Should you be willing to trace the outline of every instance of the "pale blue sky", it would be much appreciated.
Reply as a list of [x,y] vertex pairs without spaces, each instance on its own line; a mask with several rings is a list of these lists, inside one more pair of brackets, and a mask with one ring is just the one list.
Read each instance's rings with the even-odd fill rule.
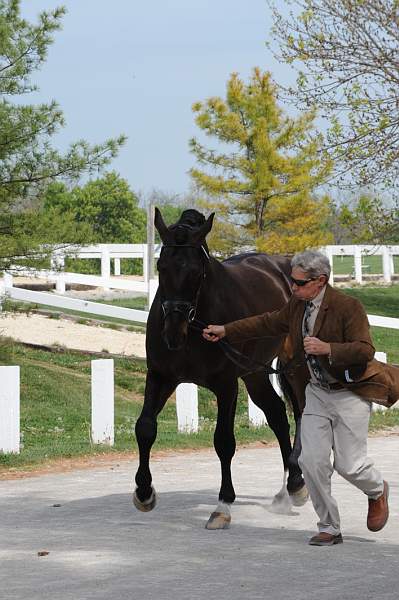
[[57,32],[46,65],[33,77],[40,87],[40,93],[31,96],[30,101],[57,100],[64,112],[68,125],[53,143],[62,149],[71,141],[82,138],[94,143],[124,133],[128,136],[128,141],[113,164],[113,168],[126,178],[135,191],[147,194],[154,188],[167,192],[182,194],[189,190],[190,180],[187,172],[195,163],[188,149],[188,139],[198,133],[191,110],[193,102],[217,95],[224,96],[225,84],[231,72],[236,71],[246,80],[254,66],[270,70],[277,81],[282,82],[290,77],[287,68],[276,63],[265,46],[271,24],[270,15],[265,0],[195,0],[149,0],[137,2],[133,0],[65,0],[21,0],[22,15],[32,21],[41,10],[63,5],[68,9],[62,32]]

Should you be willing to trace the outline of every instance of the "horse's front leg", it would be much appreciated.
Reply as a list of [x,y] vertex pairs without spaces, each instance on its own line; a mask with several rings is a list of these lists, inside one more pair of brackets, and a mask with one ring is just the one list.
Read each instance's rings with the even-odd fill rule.
[[231,472],[231,462],[235,453],[236,445],[234,433],[234,422],[238,390],[238,385],[236,377],[224,382],[219,388],[214,390],[217,396],[218,412],[216,429],[214,435],[214,446],[217,454],[220,460],[221,470],[221,485],[219,495],[219,502],[215,510],[211,515],[206,525],[206,529],[224,529],[229,527],[231,521],[230,506],[235,501],[235,493],[232,481]]
[[139,466],[135,477],[135,481],[137,486],[133,498],[133,502],[137,509],[147,512],[153,509],[156,503],[156,496],[155,491],[152,485],[152,477],[149,466],[150,452],[157,435],[157,417],[164,406],[168,398],[172,394],[177,384],[165,378],[158,373],[149,370],[147,374],[144,403],[142,411],[136,423],[135,430],[139,451]]

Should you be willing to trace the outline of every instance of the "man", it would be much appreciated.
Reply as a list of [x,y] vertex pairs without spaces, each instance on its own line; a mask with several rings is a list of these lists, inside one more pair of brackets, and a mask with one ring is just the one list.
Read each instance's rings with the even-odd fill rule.
[[[372,399],[390,406],[398,399],[399,369],[374,360],[374,347],[370,337],[368,320],[363,307],[359,301],[331,287],[328,283],[331,268],[327,257],[319,252],[309,250],[294,256],[291,263],[292,297],[282,309],[222,325],[210,325],[203,330],[203,337],[209,341],[216,342],[226,336],[231,343],[256,337],[290,335],[295,358],[308,363],[309,381],[306,387],[306,403],[302,418],[301,438],[302,448],[299,460],[314,508],[319,517],[318,534],[310,538],[309,545],[330,546],[343,542],[338,506],[331,494],[331,477],[334,469],[368,496],[368,508],[367,526],[372,531],[381,531],[388,519],[388,485],[367,455],[368,426]],[[334,465],[329,461],[333,449]]]

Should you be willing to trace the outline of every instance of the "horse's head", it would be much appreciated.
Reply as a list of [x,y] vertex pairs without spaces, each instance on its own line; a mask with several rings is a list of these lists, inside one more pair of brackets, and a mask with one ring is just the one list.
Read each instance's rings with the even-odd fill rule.
[[170,350],[178,350],[184,347],[187,338],[189,322],[194,319],[201,287],[206,274],[209,257],[206,241],[206,236],[212,228],[214,213],[206,220],[202,214],[195,210],[187,210],[183,212],[178,222],[168,228],[164,222],[160,212],[156,207],[155,212],[155,225],[163,244],[160,257],[157,264],[159,276],[159,288],[164,320],[164,325],[162,334],[167,345]]

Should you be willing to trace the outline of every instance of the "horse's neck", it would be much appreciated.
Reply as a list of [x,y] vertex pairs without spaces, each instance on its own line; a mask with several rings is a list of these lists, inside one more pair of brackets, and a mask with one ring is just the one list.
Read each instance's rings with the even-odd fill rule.
[[206,272],[207,274],[207,283],[212,285],[212,287],[221,288],[231,280],[231,277],[224,265],[216,259],[210,256],[208,268]]
[[210,258],[205,279],[202,286],[200,297],[200,304],[207,309],[210,307],[217,309],[219,305],[223,305],[231,295],[231,293],[234,289],[234,282],[229,271],[224,266],[224,265],[211,256]]

